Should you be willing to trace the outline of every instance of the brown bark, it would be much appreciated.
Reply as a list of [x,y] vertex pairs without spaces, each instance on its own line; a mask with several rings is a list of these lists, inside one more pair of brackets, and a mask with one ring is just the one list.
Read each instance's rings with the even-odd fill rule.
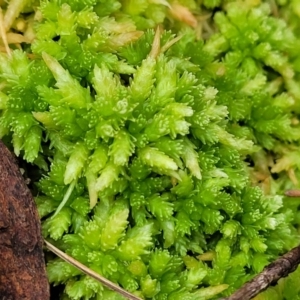
[[238,290],[228,298],[224,298],[223,300],[248,300],[254,298],[258,294],[270,286],[276,284],[279,279],[288,276],[291,272],[295,271],[300,263],[300,246],[297,246],[264,268],[264,270],[250,281],[245,284]]
[[50,299],[49,286],[46,274],[42,247],[43,244],[40,227],[40,222],[33,198],[22,177],[15,158],[4,145],[0,140],[0,300],[45,300]]

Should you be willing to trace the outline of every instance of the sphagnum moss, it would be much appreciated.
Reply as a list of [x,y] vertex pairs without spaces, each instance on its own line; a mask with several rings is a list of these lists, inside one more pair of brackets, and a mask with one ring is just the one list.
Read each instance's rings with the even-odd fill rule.
[[[297,5],[271,1],[187,1],[109,0],[63,1],[50,0],[39,2],[11,1],[5,15],[7,19],[13,4],[17,7],[14,13],[36,6],[33,44],[0,56],[1,87],[0,102],[0,136],[13,146],[14,152],[39,169],[41,177],[37,184],[36,200],[43,223],[43,234],[61,249],[82,263],[141,298],[163,300],[210,299],[230,294],[280,254],[297,244],[298,235],[292,224],[297,224],[297,210],[279,195],[284,188],[298,183],[298,143],[300,132],[295,113],[299,111],[299,37],[296,30],[300,23],[293,17],[290,24],[287,16],[299,14]],[[59,259],[48,260],[49,281],[54,284],[65,284],[63,299],[122,299],[118,295]],[[270,168],[274,172],[289,171],[275,179],[271,177]],[[8,21],[7,27],[17,28],[14,22]]]

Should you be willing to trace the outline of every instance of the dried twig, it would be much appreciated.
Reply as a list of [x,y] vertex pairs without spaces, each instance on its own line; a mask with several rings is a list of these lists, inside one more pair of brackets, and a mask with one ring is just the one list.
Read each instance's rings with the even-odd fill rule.
[[258,294],[267,288],[271,285],[276,284],[278,280],[282,278],[287,276],[297,268],[300,263],[300,245],[299,245],[288,252],[264,268],[264,270],[250,281],[244,285],[232,295],[229,297],[221,300],[248,300],[254,298]]
[[116,291],[117,292],[128,299],[133,300],[142,300],[142,299],[128,292],[117,285],[113,283],[87,267],[70,256],[60,250],[53,245],[49,242],[45,240],[44,242],[48,249],[54,253],[65,261],[71,264],[86,274],[90,276],[104,285],[112,290]]
[[[219,300],[248,300],[253,298],[260,293],[266,289],[270,286],[276,284],[278,280],[287,276],[291,273],[296,270],[296,269],[300,263],[300,244],[279,258],[274,262],[265,267],[264,270],[250,281],[243,285],[242,287],[229,297],[221,299]],[[286,196],[293,197],[300,197],[300,190],[287,190],[285,193]]]

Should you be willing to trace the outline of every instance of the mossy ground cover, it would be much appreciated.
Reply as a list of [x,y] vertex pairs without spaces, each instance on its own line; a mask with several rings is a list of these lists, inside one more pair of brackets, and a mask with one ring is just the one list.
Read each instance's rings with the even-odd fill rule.
[[[281,254],[298,244],[299,200],[290,200],[282,196],[286,189],[299,186],[299,147],[300,130],[298,118],[300,95],[299,74],[300,68],[299,1],[222,1],[108,0],[65,1],[51,0],[47,1],[10,1],[5,7],[2,27],[7,31],[0,56],[1,87],[0,102],[0,136],[26,164],[42,223],[44,237],[68,254],[100,274],[141,298],[162,300],[213,299],[230,294]],[[119,299],[123,298],[61,260],[50,256],[46,259],[50,283],[66,285],[60,299]],[[269,291],[282,299],[297,299],[299,289],[294,276],[280,284],[283,288]]]

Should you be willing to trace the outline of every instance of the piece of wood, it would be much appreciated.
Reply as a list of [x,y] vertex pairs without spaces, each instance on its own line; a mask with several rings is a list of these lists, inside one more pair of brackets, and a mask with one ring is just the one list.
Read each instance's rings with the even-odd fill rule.
[[242,287],[229,297],[221,300],[248,300],[254,298],[258,294],[270,286],[276,284],[278,280],[287,276],[297,268],[300,263],[300,245],[299,245],[288,252],[264,268],[264,270],[250,281],[243,285]]
[[43,252],[43,242],[41,234],[40,222],[36,207],[31,193],[26,185],[22,176],[15,158],[0,140],[0,260],[0,300],[46,300],[50,299],[49,286],[46,273]]

